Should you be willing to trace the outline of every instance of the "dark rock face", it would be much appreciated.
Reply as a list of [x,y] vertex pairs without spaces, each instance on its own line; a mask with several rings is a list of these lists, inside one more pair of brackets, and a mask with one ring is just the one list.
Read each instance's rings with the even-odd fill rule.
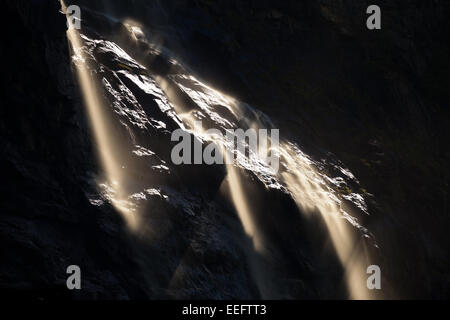
[[[365,1],[248,1],[175,1],[73,1],[83,6],[84,28],[92,73],[111,84],[103,87],[104,97],[117,124],[117,133],[128,147],[124,162],[135,168],[133,198],[144,213],[141,235],[130,234],[125,222],[103,192],[94,186],[93,179],[101,170],[96,157],[96,148],[70,58],[65,21],[57,1],[7,1],[5,7],[12,21],[4,35],[2,86],[3,103],[0,120],[2,195],[0,202],[0,288],[4,294],[39,298],[125,299],[148,298],[261,298],[254,264],[273,277],[265,285],[273,291],[272,298],[344,298],[348,295],[341,282],[343,271],[332,251],[321,223],[302,220],[291,196],[280,188],[267,188],[268,177],[251,168],[243,168],[245,187],[254,197],[251,204],[277,259],[277,266],[248,251],[252,244],[231,205],[220,192],[226,175],[224,166],[174,166],[170,164],[170,133],[181,124],[157,78],[167,77],[187,108],[206,113],[187,89],[200,85],[179,78],[192,70],[214,87],[258,108],[272,119],[288,139],[301,145],[330,177],[340,177],[347,166],[358,179],[333,179],[335,193],[349,206],[359,206],[354,197],[361,195],[369,209],[355,210],[359,222],[373,234],[380,250],[373,249],[383,272],[384,298],[449,298],[448,197],[448,89],[449,60],[448,31],[449,5],[443,1],[381,1],[383,30],[370,33],[365,27]],[[100,13],[140,20],[153,42],[170,51],[181,63],[173,67],[165,54],[150,55],[147,47],[133,47],[123,38],[115,37],[124,26]],[[65,287],[67,265],[80,264],[83,275],[83,290],[70,292]],[[220,120],[240,122],[213,105],[220,119],[205,114],[211,127],[220,127]],[[110,48],[113,41],[127,52],[123,56]],[[251,115],[256,111],[250,106],[246,112]]]

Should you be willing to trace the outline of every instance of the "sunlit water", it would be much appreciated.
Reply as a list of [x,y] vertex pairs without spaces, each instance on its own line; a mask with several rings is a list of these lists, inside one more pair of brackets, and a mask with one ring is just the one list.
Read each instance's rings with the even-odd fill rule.
[[[105,111],[105,107],[98,85],[86,64],[86,60],[83,49],[84,44],[80,35],[74,27],[70,25],[67,31],[67,37],[73,51],[73,59],[75,63],[78,81],[84,100],[84,102],[98,150],[99,159],[104,170],[106,180],[98,185],[104,190],[111,203],[123,216],[129,227],[133,230],[137,229],[139,222],[135,206],[128,199],[129,194],[123,186],[126,173],[123,169],[120,160],[113,151],[118,147],[117,142],[113,140],[113,130],[109,125],[108,121],[109,117]],[[67,11],[64,1],[61,2],[63,12]],[[72,19],[68,19],[69,25]]]
[[[207,134],[204,127],[197,125],[198,121],[205,121],[219,130],[236,129],[244,124],[249,128],[258,129],[271,129],[272,124],[269,118],[261,112],[214,89],[199,80],[185,68],[174,60],[173,63],[179,71],[168,76],[142,77],[139,81],[130,73],[129,77],[147,90],[167,96],[167,105],[161,108],[172,108],[181,126],[205,143],[214,142],[222,148],[225,157],[236,157],[226,165],[227,175],[225,182],[228,188],[228,194],[246,233],[252,240],[255,251],[263,255],[267,254],[265,249],[267,244],[264,235],[253,220],[254,213],[242,182],[244,170],[253,172],[267,188],[284,190],[290,194],[299,208],[299,212],[307,217],[314,215],[320,215],[326,227],[337,256],[345,271],[345,279],[351,299],[368,299],[373,298],[366,286],[366,269],[370,262],[362,237],[366,235],[365,230],[351,213],[343,210],[341,197],[330,185],[330,178],[320,171],[314,160],[301,151],[300,147],[294,143],[284,140],[277,146],[244,155],[238,151],[234,143],[221,136]],[[114,151],[119,146],[111,139],[113,129],[107,121],[108,117],[104,112],[106,107],[99,91],[103,84],[97,83],[85,62],[83,47],[83,39],[74,28],[69,28],[67,35],[73,49],[77,75],[98,150],[99,157],[106,179],[99,183],[99,187],[113,206],[123,215],[131,230],[138,230],[140,223],[139,207],[133,199],[133,191],[127,189],[127,180],[131,178]],[[139,26],[131,21],[124,22],[129,32],[129,37],[134,41],[145,39],[144,33]],[[279,156],[280,162],[280,170],[276,172],[262,159],[269,151]],[[254,276],[262,297],[274,296],[267,292],[271,287],[259,276]],[[186,106],[178,94],[180,90],[195,102],[195,109]],[[261,273],[256,261],[252,266],[254,273]],[[364,206],[364,200],[359,197],[360,205]],[[65,6],[62,1],[63,11]]]

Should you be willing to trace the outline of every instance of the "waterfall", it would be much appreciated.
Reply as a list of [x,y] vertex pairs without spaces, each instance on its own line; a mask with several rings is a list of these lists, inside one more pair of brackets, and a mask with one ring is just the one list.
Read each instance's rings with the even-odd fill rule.
[[[277,146],[271,144],[269,151],[279,156],[280,171],[273,171],[263,160],[268,151],[242,153],[226,138],[206,134],[204,128],[193,125],[200,120],[207,122],[209,127],[222,132],[231,129],[237,129],[245,125],[245,129],[265,129],[273,125],[268,117],[251,106],[232,98],[200,81],[187,67],[174,60],[168,65],[175,71],[167,75],[154,74],[142,59],[143,54],[137,52],[138,44],[144,38],[150,51],[151,43],[140,28],[127,21],[130,41],[134,42],[135,47],[122,49],[135,58],[130,64],[138,63],[140,76],[132,76],[137,71],[123,62],[120,74],[137,86],[145,87],[148,94],[166,96],[158,98],[167,102],[162,108],[164,114],[170,114],[175,123],[203,142],[214,142],[222,148],[224,156],[237,155],[234,161],[227,161],[225,181],[228,187],[227,198],[233,205],[243,229],[252,242],[255,253],[270,260],[282,253],[272,251],[274,247],[255,219],[259,213],[252,207],[251,194],[245,189],[244,181],[250,177],[244,173],[250,173],[268,190],[280,190],[290,195],[298,207],[298,212],[308,219],[312,216],[319,216],[325,225],[330,240],[345,274],[345,282],[351,299],[369,299],[374,298],[366,286],[366,269],[371,263],[365,240],[369,235],[368,230],[361,226],[358,220],[342,207],[342,198],[332,186],[333,178],[320,171],[318,163],[302,151],[297,143],[285,139]],[[73,49],[77,76],[95,140],[101,165],[106,177],[102,187],[107,188],[110,202],[125,219],[131,230],[137,230],[141,224],[139,198],[135,194],[145,194],[145,190],[136,190],[128,185],[133,181],[131,162],[124,166],[123,152],[134,147],[122,149],[121,145],[128,142],[115,138],[114,127],[110,122],[113,118],[108,115],[108,107],[100,91],[106,85],[90,74],[83,48],[86,46],[81,35],[73,28],[69,28],[67,35]],[[249,260],[255,281],[263,298],[280,298],[273,283],[277,274],[264,274],[264,270],[271,270],[262,264],[249,253]],[[277,219],[276,212],[272,212],[273,219]],[[64,13],[65,4],[61,1]]]
[[[86,108],[95,141],[100,162],[105,174],[103,187],[107,189],[110,196],[110,201],[114,206],[123,216],[131,229],[136,229],[138,226],[138,218],[136,210],[128,199],[129,192],[125,186],[126,173],[123,169],[120,158],[121,146],[115,138],[115,134],[110,123],[112,121],[100,92],[99,85],[95,78],[90,72],[83,49],[83,40],[77,30],[72,24],[72,20],[68,18],[69,27],[67,31],[67,37],[73,51],[77,77]],[[61,0],[62,11],[67,12],[66,4]]]

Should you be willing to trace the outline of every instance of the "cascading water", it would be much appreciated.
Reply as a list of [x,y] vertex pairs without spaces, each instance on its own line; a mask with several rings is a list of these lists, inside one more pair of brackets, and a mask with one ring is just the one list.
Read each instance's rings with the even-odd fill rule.
[[[252,195],[245,187],[248,180],[256,179],[269,193],[273,190],[290,195],[306,219],[318,215],[324,223],[337,256],[344,270],[346,285],[351,299],[368,299],[373,298],[366,286],[366,267],[371,264],[365,239],[369,238],[368,231],[360,225],[357,219],[343,209],[343,198],[332,185],[337,181],[319,170],[320,164],[302,152],[298,145],[283,139],[279,145],[248,154],[239,152],[233,142],[225,138],[207,134],[204,128],[195,124],[200,121],[221,132],[232,129],[271,129],[272,124],[269,118],[252,107],[228,97],[198,80],[189,69],[172,59],[166,48],[157,56],[163,58],[171,71],[167,74],[155,73],[150,67],[155,60],[144,58],[151,48],[156,49],[145,36],[145,32],[137,25],[128,20],[121,23],[129,33],[124,35],[131,44],[95,39],[80,34],[73,28],[69,28],[67,35],[73,49],[77,75],[98,150],[99,158],[107,180],[101,183],[105,197],[123,216],[132,230],[137,231],[143,223],[143,204],[149,196],[162,193],[157,184],[148,179],[142,184],[134,184],[135,175],[133,166],[135,162],[126,160],[121,154],[133,150],[134,156],[146,159],[155,156],[153,152],[137,143],[136,136],[145,135],[141,129],[150,127],[166,131],[170,129],[158,119],[145,116],[144,107],[137,101],[141,98],[133,88],[137,88],[157,102],[159,113],[170,119],[172,128],[182,128],[204,143],[213,142],[222,148],[225,159],[229,154],[237,156],[226,165],[226,175],[223,180],[228,190],[224,195],[234,207],[243,229],[252,242],[255,253],[270,261],[268,265],[276,265],[276,258],[284,255],[277,249],[273,239],[265,234],[258,221],[259,209],[252,207]],[[279,275],[256,258],[251,251],[248,255],[250,267],[261,296],[265,298],[281,298],[274,283]],[[97,61],[99,52],[106,53],[106,59],[113,59],[116,70],[111,71],[112,79],[94,77],[89,73],[94,70],[98,73],[108,67],[96,65],[90,71],[88,61]],[[109,115],[110,109],[133,125],[125,124],[124,119],[119,122],[129,131],[130,140],[118,139],[110,121],[117,121],[115,117]],[[278,155],[280,160],[279,171],[274,171],[261,160],[269,151]],[[344,199],[355,202],[355,206],[366,212],[364,200],[358,193]],[[162,160],[151,169],[165,170],[170,164]],[[272,220],[278,219],[278,212],[270,212]],[[104,99],[105,92],[110,94],[112,101]],[[135,109],[125,108],[122,104],[131,104]],[[347,175],[354,178],[347,170],[341,170]],[[129,147],[121,147],[127,143],[134,144]],[[124,95],[120,96],[117,91],[121,89]],[[144,44],[146,49],[138,49]],[[61,1],[64,13],[65,4]],[[131,126],[140,128],[135,130]]]
[[[120,163],[120,145],[114,139],[114,134],[113,129],[108,122],[109,117],[107,109],[105,109],[104,101],[94,77],[90,72],[83,49],[84,44],[82,38],[75,28],[71,25],[72,21],[68,18],[69,27],[67,33],[67,37],[74,52],[73,59],[75,63],[78,80],[85,104],[98,150],[99,158],[105,174],[106,182],[103,182],[103,187],[108,189],[111,196],[110,201],[114,206],[125,218],[130,228],[134,229],[138,226],[137,216],[135,209],[127,199],[127,191],[124,186],[126,175]],[[67,12],[66,4],[61,0],[62,11]]]

